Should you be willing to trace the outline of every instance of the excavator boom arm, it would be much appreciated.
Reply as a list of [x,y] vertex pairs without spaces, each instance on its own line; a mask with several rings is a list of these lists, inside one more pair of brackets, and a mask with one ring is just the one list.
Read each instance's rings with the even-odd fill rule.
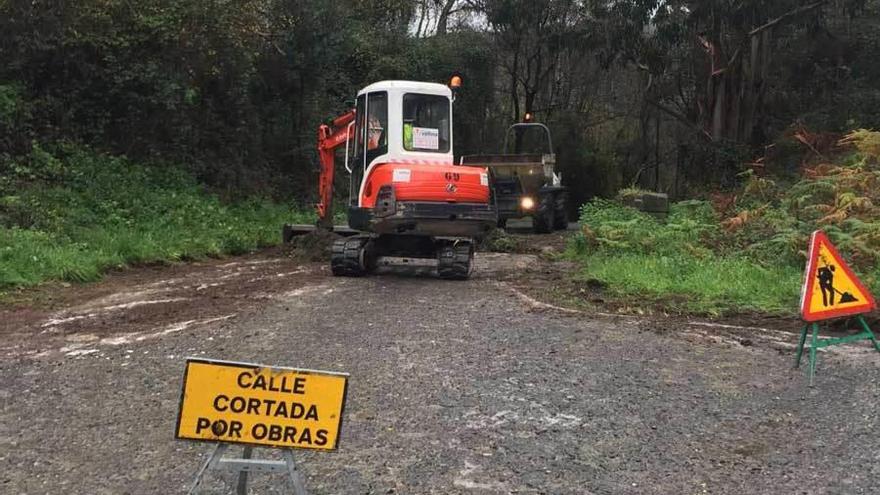
[[335,152],[338,147],[346,144],[350,138],[354,136],[354,128],[350,124],[354,122],[356,115],[355,110],[352,109],[336,118],[328,124],[322,124],[318,129],[318,153],[320,161],[319,194],[319,201],[316,206],[318,215],[318,225],[329,230],[333,229],[333,214],[332,210],[333,186],[335,171]]

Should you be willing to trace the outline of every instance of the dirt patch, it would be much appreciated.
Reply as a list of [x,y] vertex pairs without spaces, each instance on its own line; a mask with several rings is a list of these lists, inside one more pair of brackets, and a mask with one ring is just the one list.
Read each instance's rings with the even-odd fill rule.
[[[513,272],[507,280],[512,286],[542,302],[591,313],[597,312],[660,319],[661,321],[684,322],[696,318],[704,321],[717,322],[736,327],[753,328],[765,328],[798,333],[804,324],[797,318],[795,307],[790,315],[770,315],[750,312],[720,316],[705,315],[676,311],[671,308],[684,306],[687,301],[682,295],[676,300],[669,298],[662,300],[622,297],[610,292],[606,284],[599,280],[576,278],[580,268],[579,263],[562,260],[542,260],[539,277],[534,277],[534,270],[531,274]],[[842,334],[846,332],[847,324],[842,323],[828,328]]]
[[524,252],[526,243],[520,238],[510,235],[503,229],[492,229],[487,236],[480,240],[477,246],[478,251],[501,253],[515,253]]
[[317,262],[325,262],[330,259],[332,244],[337,240],[343,237],[333,232],[317,229],[313,231],[303,235],[294,236],[289,243],[282,248],[285,255],[298,260]]
[[477,246],[478,251],[498,253],[535,254],[550,259],[554,258],[565,251],[570,231],[559,231],[548,234],[535,235],[528,229],[524,227],[509,227],[505,229],[493,229]]
[[[797,301],[792,302],[790,314],[770,314],[747,311],[720,315],[701,314],[675,309],[686,307],[687,296],[670,296],[658,299],[643,299],[636,297],[624,297],[610,292],[606,284],[598,280],[574,277],[581,268],[576,262],[544,260],[539,271],[541,276],[535,277],[534,272],[530,274],[513,272],[508,279],[516,288],[544,302],[584,311],[657,318],[662,321],[685,322],[696,319],[717,324],[719,328],[724,326],[743,329],[736,336],[746,338],[751,329],[770,329],[798,335],[804,324],[798,313]],[[861,330],[859,323],[853,318],[845,318],[821,323],[821,333],[828,336],[844,336]],[[872,330],[880,327],[880,313],[874,312],[864,316]]]

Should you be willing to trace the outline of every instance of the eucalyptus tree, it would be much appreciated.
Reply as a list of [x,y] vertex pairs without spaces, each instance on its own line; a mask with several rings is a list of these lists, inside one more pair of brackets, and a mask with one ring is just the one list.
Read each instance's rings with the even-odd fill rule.
[[765,98],[770,88],[771,72],[780,67],[779,46],[792,38],[793,32],[806,29],[826,15],[827,0],[632,0],[628,1],[598,1],[594,3],[608,34],[606,61],[622,60],[635,65],[648,74],[645,96],[648,103],[714,142],[727,141],[760,144],[763,138],[759,125],[766,110]]

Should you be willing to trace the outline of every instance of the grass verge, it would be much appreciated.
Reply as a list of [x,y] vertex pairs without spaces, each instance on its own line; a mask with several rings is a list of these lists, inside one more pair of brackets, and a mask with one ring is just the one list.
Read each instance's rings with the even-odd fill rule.
[[0,166],[0,247],[0,291],[35,285],[51,280],[82,282],[97,280],[107,270],[133,264],[166,262],[241,253],[280,243],[280,226],[284,223],[309,223],[312,216],[265,199],[226,203],[201,188],[193,177],[174,166],[157,164],[145,165],[133,163],[125,158],[103,155],[77,146],[60,146],[50,152],[35,146],[30,156],[15,159],[7,158]]
[[802,275],[798,270],[788,266],[764,267],[744,258],[709,258],[695,259],[684,256],[651,256],[640,254],[624,254],[620,255],[599,254],[588,257],[580,277],[601,281],[609,287],[614,294],[629,298],[636,298],[679,312],[719,315],[741,312],[759,312],[775,314],[791,313],[797,306]]

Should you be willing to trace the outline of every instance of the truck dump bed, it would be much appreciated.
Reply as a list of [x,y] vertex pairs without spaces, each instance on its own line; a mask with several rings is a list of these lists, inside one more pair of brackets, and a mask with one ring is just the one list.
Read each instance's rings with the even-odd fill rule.
[[489,155],[473,155],[463,156],[460,162],[461,166],[476,166],[488,168],[499,219],[499,225],[503,225],[507,218],[521,218],[528,215],[533,215],[540,204],[542,195],[546,190],[548,185],[554,185],[557,181],[554,175],[555,155],[551,154],[493,154]]
[[461,164],[475,166],[475,165],[486,166],[490,165],[497,166],[520,166],[537,164],[544,165],[548,160],[554,162],[553,155],[543,154],[487,154],[483,155],[466,155],[461,157]]
[[461,157],[461,164],[467,166],[477,166],[489,168],[495,187],[506,185],[513,179],[519,183],[520,191],[496,191],[496,193],[507,194],[536,193],[547,181],[552,181],[555,164],[555,155],[551,154],[488,154],[486,155],[468,155]]

